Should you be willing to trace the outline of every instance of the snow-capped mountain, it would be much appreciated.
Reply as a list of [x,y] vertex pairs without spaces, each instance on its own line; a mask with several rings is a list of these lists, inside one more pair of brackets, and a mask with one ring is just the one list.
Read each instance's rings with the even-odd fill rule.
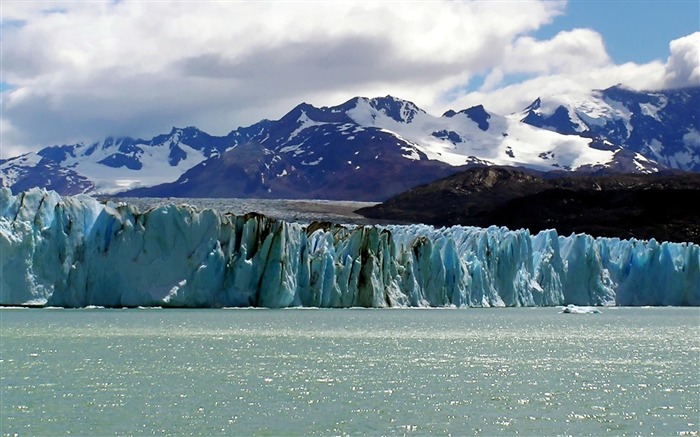
[[519,115],[524,123],[561,133],[594,139],[592,146],[604,150],[624,149],[641,155],[666,167],[700,172],[700,87],[650,92],[637,92],[621,86],[617,86],[602,90],[592,91],[588,96],[561,96],[543,100],[537,99]]
[[173,127],[169,133],[156,136],[150,140],[136,139],[128,137],[113,138],[109,137],[101,142],[47,147],[36,153],[30,153],[0,162],[0,182],[14,191],[20,191],[36,186],[52,189],[62,194],[90,192],[98,194],[112,194],[141,186],[153,186],[176,180],[187,170],[204,161],[218,156],[228,149],[244,143],[269,123],[264,120],[255,125],[237,130],[224,137],[212,136],[194,127],[180,128]]
[[[176,129],[152,139],[110,138],[98,143],[48,147],[38,152],[0,162],[1,184],[17,191],[40,185],[67,194],[83,192],[148,196],[305,198],[381,200],[412,187],[459,171],[461,167],[478,164],[516,166],[539,170],[654,172],[667,167],[700,170],[694,163],[700,151],[698,118],[691,105],[697,101],[700,88],[652,94],[640,93],[618,89],[596,92],[587,100],[564,103],[538,100],[523,112],[502,117],[480,106],[433,116],[410,102],[389,96],[373,99],[357,97],[337,106],[317,108],[304,102],[277,121],[264,120],[249,127],[238,128],[224,137],[211,136],[195,128]],[[683,146],[666,140],[680,136]]]
[[456,172],[462,165],[485,164],[523,166],[539,170],[574,169],[584,166],[606,165],[614,159],[614,151],[589,148],[590,139],[564,135],[531,126],[512,117],[503,117],[489,112],[480,106],[457,112],[451,111],[439,117],[428,114],[410,102],[388,96],[380,98],[354,98],[338,106],[318,108],[307,104],[301,104],[246,143],[230,149],[218,157],[201,163],[186,172],[178,181],[151,188],[132,190],[129,195],[148,196],[280,197],[285,198],[311,197],[337,199],[380,200],[421,183],[425,183]]
[[[29,154],[8,160],[0,164],[0,169],[3,185],[12,187],[14,191],[19,187],[43,186],[62,192],[89,192],[110,193],[124,190],[134,185],[154,185],[171,181],[193,166],[220,153],[225,149],[228,138],[213,137],[195,128],[178,129],[174,128],[169,134],[157,136],[150,140],[134,139],[129,137],[115,138],[110,137],[101,142],[47,147],[35,154]],[[47,169],[57,169],[51,173],[47,173]]]
[[450,164],[429,159],[413,142],[381,127],[355,120],[353,111],[363,105],[378,106],[374,110],[374,117],[391,120],[397,124],[405,124],[421,111],[414,105],[394,98],[372,99],[356,98],[336,107],[318,108],[304,103],[295,108],[279,120],[274,122],[244,143],[230,149],[217,158],[204,161],[183,174],[177,181],[150,188],[131,190],[128,195],[145,196],[299,198],[378,200],[413,186],[446,176],[457,170]]

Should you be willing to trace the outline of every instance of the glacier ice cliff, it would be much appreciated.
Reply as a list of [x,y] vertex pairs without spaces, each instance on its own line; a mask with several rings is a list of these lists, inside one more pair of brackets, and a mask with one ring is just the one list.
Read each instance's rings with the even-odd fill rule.
[[502,228],[455,227],[438,229],[426,225],[357,227],[317,223],[306,225],[273,220],[257,214],[237,216],[212,210],[199,210],[187,205],[168,205],[142,212],[130,205],[103,204],[88,196],[61,197],[57,193],[36,189],[14,195],[7,189],[0,190],[0,304],[11,305],[34,303],[70,307],[97,305],[109,307],[136,306],[218,307],[229,306],[290,307],[505,306],[608,305],[700,305],[700,245],[596,238],[586,235],[559,236],[553,229],[532,235],[526,230],[512,231]]

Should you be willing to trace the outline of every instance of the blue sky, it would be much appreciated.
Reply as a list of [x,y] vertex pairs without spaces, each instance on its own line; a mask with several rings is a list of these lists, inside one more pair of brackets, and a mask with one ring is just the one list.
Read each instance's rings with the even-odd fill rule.
[[[619,64],[628,62],[643,63],[666,59],[669,55],[669,41],[700,31],[700,0],[568,0],[563,14],[555,17],[551,24],[546,24],[531,34],[536,38],[544,40],[552,38],[560,32],[578,28],[590,28],[602,35],[608,55],[614,62]],[[486,76],[477,74],[462,90],[473,91],[481,87]],[[518,74],[505,77],[502,86],[520,82],[533,76],[531,74]]]
[[481,104],[499,115],[519,111],[538,97],[585,94],[621,83],[631,88],[649,90],[700,84],[700,0],[608,0],[380,1],[219,1],[3,0],[0,4],[2,117],[0,127],[0,157],[5,158],[51,145],[100,140],[107,136],[129,136],[147,139],[176,127],[194,125],[214,135],[224,135],[237,127],[250,125],[264,118],[277,119],[302,101],[319,106],[336,105],[356,96],[376,97],[389,94],[412,101],[433,115]]
[[594,29],[603,36],[609,54],[616,63],[631,62],[643,63],[655,60],[665,60],[668,56],[668,45],[670,41],[700,30],[700,0],[570,0],[567,5],[565,14],[556,18],[551,25],[545,25],[534,34],[537,38],[548,39],[563,30],[581,27]]

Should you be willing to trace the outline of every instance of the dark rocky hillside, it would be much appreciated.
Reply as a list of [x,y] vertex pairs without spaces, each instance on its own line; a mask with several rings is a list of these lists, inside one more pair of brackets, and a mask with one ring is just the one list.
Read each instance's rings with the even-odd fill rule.
[[559,234],[586,233],[596,236],[647,239],[654,238],[661,241],[692,242],[700,244],[700,173],[671,173],[652,175],[577,176],[528,172],[502,167],[480,167],[471,169],[427,185],[423,185],[398,195],[376,206],[357,211],[369,218],[428,224],[439,226],[464,225],[486,227],[492,225],[505,226],[512,229],[527,228],[533,233],[546,229],[556,229]]
[[315,154],[317,163],[308,166],[304,159],[311,160],[304,155],[284,157],[255,143],[246,143],[226,152],[220,157],[205,161],[186,172],[177,181],[152,187],[135,189],[120,195],[127,197],[203,197],[279,199],[317,199],[371,201],[381,201],[421,183],[426,183],[453,174],[466,167],[456,167],[434,160],[409,160],[400,158],[402,151],[393,141],[388,141],[386,136],[373,136],[374,131],[368,130],[356,136],[367,136],[362,146],[363,153],[356,153],[356,148],[345,147],[329,152]]

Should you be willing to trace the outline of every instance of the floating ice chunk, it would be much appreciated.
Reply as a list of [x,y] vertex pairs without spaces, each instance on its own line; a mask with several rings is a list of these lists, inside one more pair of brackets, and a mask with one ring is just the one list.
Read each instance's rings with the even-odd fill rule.
[[585,306],[585,307],[578,306],[570,304],[563,308],[561,313],[570,314],[600,314],[601,312],[599,309]]

